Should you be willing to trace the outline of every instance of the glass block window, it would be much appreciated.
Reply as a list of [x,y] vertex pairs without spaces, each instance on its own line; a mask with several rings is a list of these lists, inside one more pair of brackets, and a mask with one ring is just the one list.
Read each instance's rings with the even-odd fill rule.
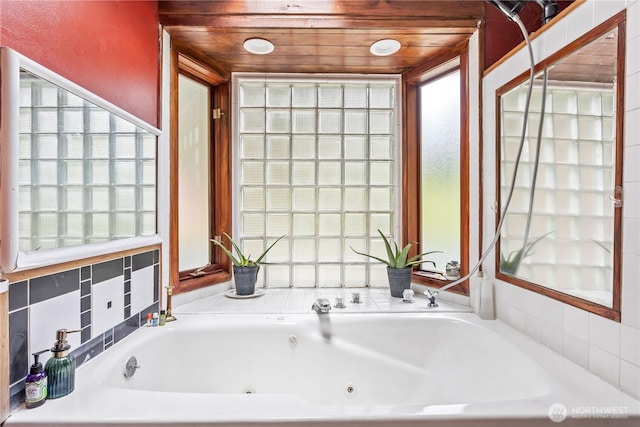
[[241,244],[246,252],[256,256],[280,236],[286,236],[273,248],[260,272],[259,283],[272,287],[294,287],[387,286],[386,272],[383,265],[354,253],[351,248],[384,257],[385,251],[378,229],[388,236],[395,234],[395,226],[397,147],[396,80],[298,81],[241,78],[238,82],[238,138],[239,224],[237,228]]
[[70,92],[25,71],[20,72],[19,165],[19,247],[22,252],[79,245],[137,236],[148,236],[156,234],[156,136],[124,119]]
[[[548,91],[535,196],[531,212],[529,243],[535,242],[535,246],[523,260],[517,272],[518,277],[562,291],[567,285],[591,291],[605,291],[599,303],[610,306],[613,269],[614,206],[610,199],[615,186],[616,149],[615,144],[615,98],[610,86],[572,87],[564,83],[560,87],[551,85]],[[501,253],[504,258],[522,246],[529,208],[529,197],[534,167],[536,141],[542,92],[539,86],[534,88],[526,142],[512,200],[503,228],[501,240]],[[524,85],[502,96],[501,148],[503,155],[500,176],[502,200],[506,199],[513,173],[520,136],[527,89]],[[513,274],[502,266],[503,271]]]

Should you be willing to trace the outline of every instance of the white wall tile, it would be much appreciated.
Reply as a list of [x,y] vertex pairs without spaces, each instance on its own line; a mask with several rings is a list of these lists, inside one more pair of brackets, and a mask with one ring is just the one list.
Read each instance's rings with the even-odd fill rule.
[[622,359],[620,369],[620,385],[622,390],[637,399],[640,399],[640,368],[627,362]]
[[588,341],[589,337],[589,313],[569,305],[564,305],[564,331],[572,335],[585,341]]
[[625,111],[628,111],[640,108],[640,98],[637,93],[640,93],[640,73],[634,73],[634,74],[627,76],[625,82]]
[[640,304],[637,302],[640,301],[640,291],[635,283],[635,287],[623,282],[621,309],[622,319],[622,323],[633,328],[640,329]]
[[542,342],[553,350],[560,354],[563,354],[564,334],[563,329],[558,327],[558,323],[548,322],[542,321]]
[[630,182],[624,184],[624,191],[623,214],[625,218],[640,218],[640,182]]
[[593,1],[594,7],[594,25],[598,25],[626,8],[626,0],[609,0],[603,1],[597,0]]
[[544,37],[545,41],[543,55],[547,57],[553,54],[563,48],[567,43],[567,20],[561,20],[548,29]]
[[640,253],[640,220],[637,218],[624,218],[624,227],[623,250],[623,254],[636,254]]
[[542,332],[542,322],[539,317],[535,317],[525,312],[524,317],[524,333],[540,343],[543,335]]
[[[60,329],[75,330],[80,329],[80,291],[78,290],[50,299],[31,305],[29,309],[29,352],[31,353],[45,349],[51,348],[55,342],[56,336],[56,331]],[[78,347],[82,341],[79,333],[68,334],[68,341],[72,349]],[[50,353],[43,353],[40,358],[41,363],[44,365],[50,356]]]
[[621,330],[621,346],[620,355],[622,359],[637,366],[640,366],[640,330],[623,324],[620,328]]
[[625,116],[624,143],[626,147],[635,146],[640,145],[640,109],[635,109],[637,110],[627,111]]
[[576,39],[594,27],[593,2],[585,2],[567,16],[567,39],[569,42]]
[[132,272],[131,277],[131,314],[137,313],[145,309],[154,303],[154,266],[150,266]]
[[630,4],[627,13],[627,33],[628,39],[632,39],[640,36],[640,2],[635,2]]
[[620,354],[620,323],[612,321],[601,316],[589,313],[589,341],[591,345],[594,345],[614,355],[619,356]]
[[593,345],[589,346],[589,370],[596,375],[606,381],[615,386],[619,386],[620,376],[620,359],[614,355]]
[[626,66],[626,75],[628,76],[640,72],[640,36],[629,40],[626,47],[627,51],[625,68]]
[[589,369],[589,347],[587,341],[579,338],[565,331],[563,339],[563,352],[562,354],[570,360],[586,369]]
[[97,336],[119,324],[124,320],[124,276],[120,276],[98,283],[92,286],[92,334],[92,338]]

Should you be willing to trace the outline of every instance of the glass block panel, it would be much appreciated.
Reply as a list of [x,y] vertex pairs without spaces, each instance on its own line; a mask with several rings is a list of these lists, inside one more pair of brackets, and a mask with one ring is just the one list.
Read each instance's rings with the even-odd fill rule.
[[267,189],[266,194],[266,204],[267,210],[290,210],[290,205],[291,197],[289,188],[273,188],[271,189]]
[[290,140],[289,136],[275,136],[271,135],[267,137],[267,157],[270,159],[289,159],[289,152]]
[[22,107],[30,107],[32,104],[32,93],[31,86],[29,85],[23,84],[21,83],[19,91],[19,105]]
[[31,185],[31,161],[25,160],[20,160],[18,163],[18,181],[20,185]]
[[265,267],[269,287],[286,288],[290,286],[290,267],[286,265],[270,265]]
[[340,159],[342,155],[342,138],[339,136],[318,136],[318,156],[321,160],[324,159]]
[[600,117],[580,117],[578,120],[578,132],[580,139],[585,140],[592,140],[601,141],[603,137],[602,121]]
[[369,204],[369,208],[373,211],[387,211],[391,210],[391,188],[372,188],[369,193],[370,195]]
[[113,119],[114,132],[119,133],[135,133],[137,127],[132,123],[120,117],[116,116]]
[[267,163],[267,175],[266,184],[277,185],[289,184],[289,162],[272,161]]
[[345,185],[363,185],[367,184],[367,167],[366,163],[362,162],[345,162]]
[[265,129],[265,111],[262,109],[242,109],[240,112],[240,132],[247,133],[264,133]]
[[393,112],[385,110],[380,111],[372,110],[369,114],[369,129],[370,133],[375,134],[391,134],[393,131]]
[[58,210],[58,194],[57,187],[46,187],[42,186],[37,189],[38,198],[39,210]]
[[39,87],[39,102],[36,102],[35,106],[36,105],[44,107],[58,107],[58,91],[57,87],[45,83]]
[[263,158],[264,156],[265,141],[263,135],[242,135],[241,137],[242,157],[246,159],[247,158]]
[[44,184],[57,184],[58,180],[58,173],[57,162],[53,160],[52,161],[47,160],[43,161],[36,161],[31,164],[37,168],[37,183]]
[[341,239],[320,239],[318,242],[318,262],[333,262],[341,260]]
[[63,181],[64,184],[69,184],[82,185],[84,180],[84,163],[80,160],[69,160],[64,162],[63,170],[65,171]]
[[34,131],[41,133],[57,133],[58,129],[58,117],[57,110],[38,110],[36,115],[37,121],[34,125]]
[[363,287],[367,285],[367,280],[366,275],[367,267],[364,265],[344,265],[345,274],[344,285],[347,287]]
[[19,132],[24,134],[25,133],[30,133],[38,130],[36,129],[32,129],[32,117],[30,109],[25,109],[21,108],[19,114]]
[[242,203],[242,210],[263,210],[265,207],[265,193],[262,187],[257,188],[253,187],[243,187],[241,191]]
[[[558,113],[577,114],[577,96],[574,91],[554,90],[553,93],[553,112]],[[523,104],[522,111],[524,108]]]
[[115,168],[114,172],[115,178],[115,183],[119,185],[131,185],[136,184],[136,166],[134,161],[119,161],[114,164]]
[[329,185],[341,185],[341,162],[331,162],[325,161],[318,163],[318,182],[320,186]]
[[319,236],[339,236],[341,233],[341,214],[319,214]]
[[316,99],[316,86],[313,84],[295,84],[292,89],[292,105],[294,108],[298,108],[302,107],[311,108],[315,107],[317,102]]
[[157,233],[156,224],[156,217],[155,213],[143,213],[141,216],[142,227],[141,234],[144,236],[148,236],[153,235]]
[[393,184],[391,162],[370,162],[370,185],[389,185]]
[[345,136],[344,141],[344,157],[347,159],[358,159],[363,160],[367,158],[367,136]]
[[92,108],[89,113],[89,131],[93,133],[109,133],[110,129],[109,120],[109,112],[98,109],[94,109]]
[[142,162],[142,185],[155,185],[156,181],[156,165],[155,160],[146,160]]
[[341,264],[336,264],[332,265],[318,265],[318,276],[319,283],[321,287],[339,287],[341,284]]
[[293,241],[292,262],[314,262],[316,258],[316,239],[296,239]]
[[267,132],[276,133],[289,133],[291,128],[290,123],[290,114],[289,110],[267,110],[266,121],[267,122],[266,126]]
[[344,241],[343,254],[344,252],[344,260],[347,262],[362,262],[364,257],[356,253],[354,249],[358,251],[358,252],[367,253],[367,239],[363,238],[345,238]]
[[31,134],[19,134],[19,140],[18,153],[19,159],[27,159],[31,158]]
[[115,213],[115,236],[119,235],[130,236],[135,235],[135,214],[131,213]]
[[83,214],[65,214],[65,226],[66,230],[65,234],[69,236],[76,237],[82,237],[84,234]]
[[602,116],[602,100],[601,96],[599,92],[593,92],[581,91],[577,93],[578,103],[577,101],[578,109],[578,113],[583,115]]
[[109,191],[108,187],[94,187],[90,189],[91,193],[91,209],[95,211],[105,211],[109,209]]
[[380,230],[383,234],[387,235],[391,235],[392,231],[392,219],[391,214],[385,213],[376,213],[370,215],[370,226],[369,231],[371,235],[377,234],[377,230]]
[[578,139],[578,122],[577,117],[571,116],[565,116],[555,115],[553,118],[553,126],[555,133],[555,138],[570,139]]
[[[287,239],[282,239],[269,251],[264,260],[268,263],[285,263],[289,261],[291,252],[290,247],[290,241]],[[277,238],[267,239],[267,246],[271,246]],[[257,258],[260,254],[257,252],[253,258]]]
[[76,132],[81,133],[84,127],[83,114],[83,110],[70,110],[66,109],[63,114],[63,123],[61,131],[67,133],[71,133]]
[[37,149],[38,153],[37,157],[41,159],[56,159],[58,156],[58,139],[57,135],[42,135],[35,137],[37,141]]
[[258,185],[264,183],[264,162],[242,162],[242,184],[249,185]]
[[125,135],[120,135],[115,137],[115,154],[116,158],[126,158],[131,159],[136,157],[136,141],[135,136],[131,135],[123,136]]
[[316,188],[293,188],[293,211],[309,211],[315,210],[316,206]]
[[347,85],[344,89],[344,108],[367,108],[367,97],[368,99],[367,86],[365,85]]
[[155,187],[148,186],[142,188],[142,209],[146,211],[155,211],[156,203],[156,194]]
[[316,129],[316,114],[315,110],[292,110],[293,133],[315,133]]
[[64,105],[75,107],[80,107],[84,105],[85,101],[80,97],[74,94],[67,92],[64,97],[65,101]]
[[388,280],[386,266],[383,264],[380,263],[376,264],[371,264],[368,266],[369,272],[369,282],[371,287],[381,287],[383,288],[388,287]]
[[43,238],[50,237],[58,237],[58,213],[40,213],[35,215],[37,219],[37,224],[39,233],[39,237]]
[[315,287],[315,283],[316,267],[312,265],[293,265],[293,287],[299,288],[308,287]]
[[84,153],[84,143],[83,138],[79,135],[64,135],[60,137],[61,144],[63,145],[63,151],[66,158],[82,158]]
[[157,148],[156,139],[155,135],[149,134],[144,134],[142,135],[138,135],[139,139],[141,136],[142,144],[142,158],[153,159],[155,160]]
[[[269,214],[266,216],[267,230],[267,234],[270,235],[281,236],[279,235],[289,234],[289,224],[290,216],[287,214]],[[280,245],[283,243],[282,241],[277,244]]]
[[[578,142],[570,140],[565,140],[557,139],[555,142],[555,158],[558,163],[574,164],[578,162]],[[515,152],[512,156],[506,158],[515,158]]]
[[288,107],[290,104],[291,93],[290,86],[287,84],[277,85],[279,84],[269,84],[266,89],[266,103],[267,107]]
[[136,206],[135,193],[135,187],[117,187],[115,190],[115,209],[121,211],[130,211],[135,210]]
[[340,85],[326,84],[322,84],[318,86],[318,106],[321,108],[338,108],[342,107],[342,88]]
[[64,198],[65,204],[63,208],[68,211],[84,211],[84,189],[81,187],[66,187],[64,190]]
[[265,89],[264,84],[260,83],[244,83],[240,85],[240,102],[243,107],[261,107],[265,106]]
[[315,214],[306,213],[302,214],[293,214],[293,235],[297,237],[302,236],[315,236]]
[[108,135],[91,135],[91,157],[95,159],[101,158],[105,159],[109,158],[110,153],[109,146],[109,139]]
[[292,164],[292,183],[295,185],[313,185],[315,182],[315,162],[299,162],[299,161]]
[[392,85],[384,86],[371,85],[369,92],[369,98],[370,96],[369,105],[370,108],[394,108],[394,94],[393,96],[394,88]]
[[345,188],[345,199],[344,197],[345,209],[347,211],[366,211],[368,206],[367,199],[367,190],[364,188],[355,188]]
[[327,133],[340,134],[342,131],[342,110],[318,110],[318,133]]
[[340,210],[341,206],[341,194],[342,190],[339,188],[319,188],[318,209],[322,211],[336,211]]
[[361,235],[366,235],[367,215],[363,213],[346,213],[344,216],[344,232],[346,236]]
[[292,140],[292,157],[295,159],[314,159],[316,154],[316,136],[297,135],[293,135]]
[[367,110],[346,110],[344,113],[344,134],[367,134]]
[[19,186],[18,199],[19,211],[23,212],[26,211],[30,211],[32,202],[31,198],[32,192],[31,188],[26,186]]

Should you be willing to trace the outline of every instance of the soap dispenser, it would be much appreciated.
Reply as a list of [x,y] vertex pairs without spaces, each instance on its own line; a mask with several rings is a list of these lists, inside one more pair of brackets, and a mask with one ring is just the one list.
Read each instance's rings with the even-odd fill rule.
[[75,382],[75,362],[73,356],[69,353],[70,347],[67,341],[67,333],[81,332],[79,330],[71,331],[64,329],[59,329],[56,333],[56,341],[54,345],[51,349],[53,356],[46,362],[45,369],[48,379],[47,395],[49,399],[54,399],[65,396],[74,390]]
[[25,404],[26,408],[35,408],[44,404],[47,397],[47,374],[44,372],[42,364],[38,361],[40,354],[49,351],[48,349],[31,354],[34,356],[34,363],[30,368],[30,372],[25,381]]

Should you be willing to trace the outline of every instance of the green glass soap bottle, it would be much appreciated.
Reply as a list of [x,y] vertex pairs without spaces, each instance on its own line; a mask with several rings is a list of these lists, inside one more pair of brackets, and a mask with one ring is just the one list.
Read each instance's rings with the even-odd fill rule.
[[47,393],[47,399],[54,399],[65,396],[74,390],[75,382],[75,361],[70,352],[70,346],[67,341],[67,333],[81,332],[79,330],[71,331],[64,329],[59,329],[56,333],[56,341],[54,345],[51,349],[53,356],[46,362],[45,369],[48,378]]

